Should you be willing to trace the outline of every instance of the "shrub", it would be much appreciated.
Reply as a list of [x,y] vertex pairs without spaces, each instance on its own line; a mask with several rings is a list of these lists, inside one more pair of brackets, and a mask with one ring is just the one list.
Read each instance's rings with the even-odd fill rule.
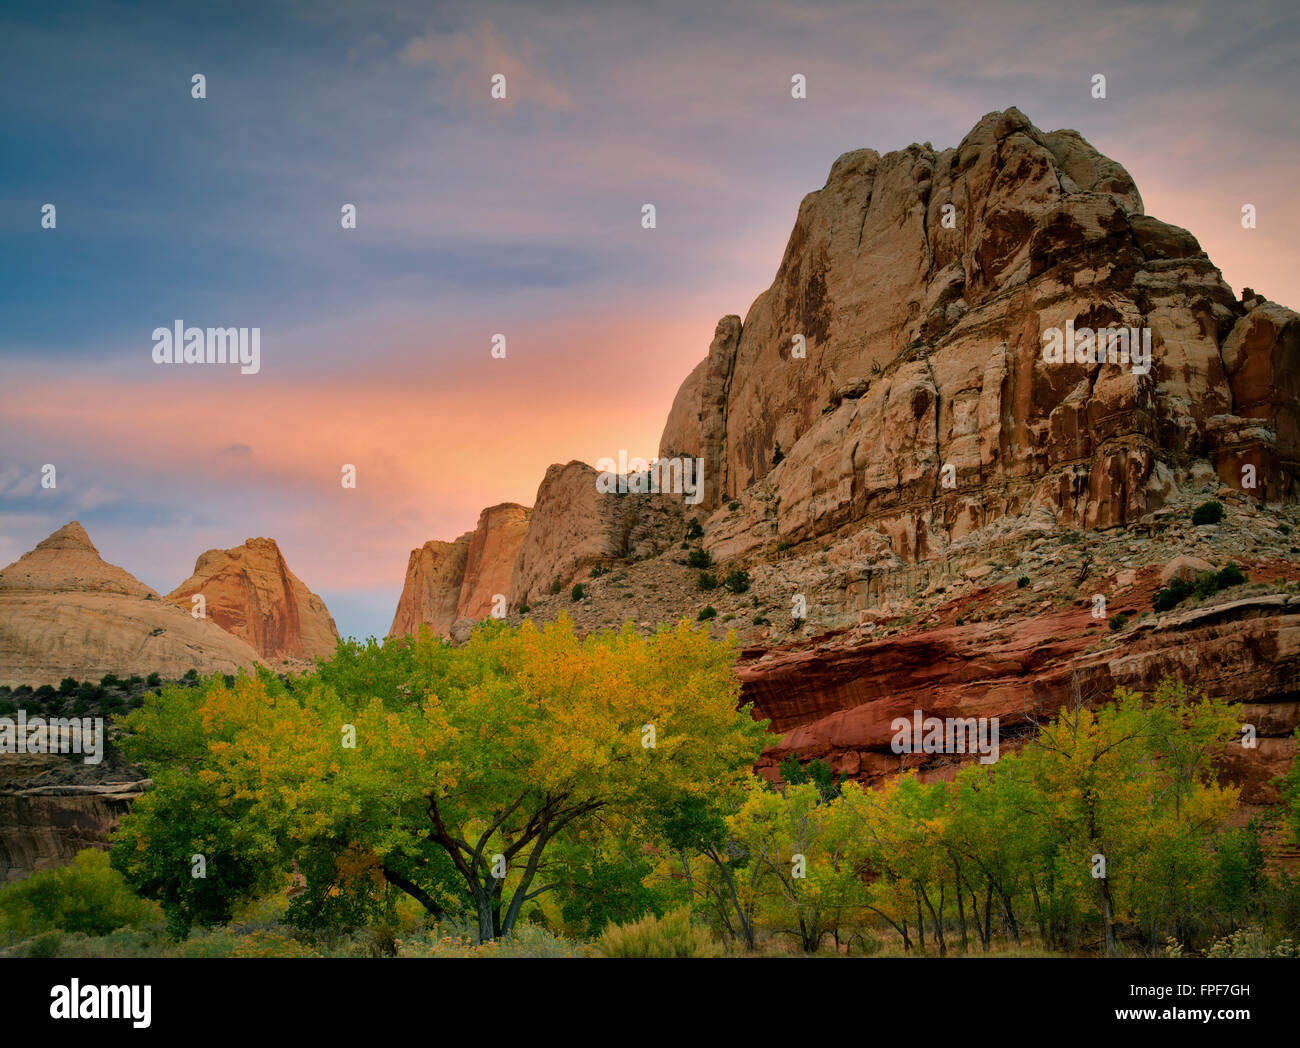
[[689,909],[683,908],[660,917],[649,914],[630,924],[610,924],[596,942],[596,949],[601,956],[611,958],[717,957],[722,955],[722,950],[705,929],[692,925]]
[[1221,590],[1243,584],[1248,580],[1248,576],[1234,562],[1230,562],[1217,574],[1216,589]]
[[716,589],[718,585],[718,581],[715,575],[708,572],[700,572],[697,583],[698,590],[709,591]]
[[602,564],[598,564],[592,568],[589,574],[589,578],[598,578],[603,576],[608,573],[609,568]]
[[1027,576],[1022,576],[1017,579],[1017,588],[1025,588],[1030,585],[1030,578]]
[[197,670],[192,668],[183,675],[182,680],[190,682],[196,682],[198,679],[198,675]]
[[60,682],[59,689],[59,693],[66,696],[74,694],[78,690],[79,682],[76,678],[66,677]]
[[1156,592],[1153,598],[1153,606],[1155,611],[1159,612],[1171,609],[1188,597],[1193,591],[1193,586],[1180,578],[1173,578],[1167,587]]
[[688,526],[687,532],[685,537],[687,541],[702,537],[704,533],[701,523],[698,519],[692,518]]
[[529,604],[525,603],[520,605],[517,610],[520,615],[528,614],[531,609]]
[[716,609],[712,606],[706,606],[701,609],[697,617],[697,621],[706,621],[715,618],[717,614]]
[[1122,612],[1110,617],[1109,624],[1111,631],[1118,631],[1124,628],[1128,621],[1128,616]]
[[692,551],[688,554],[687,563],[689,567],[697,569],[704,569],[710,567],[712,563],[712,558],[709,553],[701,549],[697,549]]
[[1155,594],[1153,600],[1154,609],[1158,612],[1171,609],[1193,594],[1200,598],[1204,598],[1225,589],[1240,585],[1248,581],[1248,576],[1234,562],[1230,562],[1218,572],[1203,572],[1198,575],[1195,583],[1189,583],[1179,578],[1171,579],[1169,585]]
[[562,589],[562,582],[558,579],[554,580],[549,589],[549,593],[552,595],[558,595]]
[[724,583],[725,587],[731,592],[735,594],[740,594],[746,592],[750,586],[750,577],[747,571],[733,569],[728,575]]
[[741,508],[741,502],[733,500],[728,505],[728,510],[735,511]]
[[759,626],[767,624],[768,621],[764,615],[760,614],[753,619],[753,626]]
[[159,673],[153,672],[148,675],[145,681],[146,686],[150,688],[156,688],[161,686],[161,678]]
[[582,584],[578,583],[572,587],[570,595],[571,601],[576,602],[582,600],[585,595],[585,590]]
[[159,908],[133,894],[120,873],[111,868],[108,852],[87,848],[77,854],[70,865],[37,872],[25,880],[0,887],[0,929],[24,933],[35,927],[39,931],[82,932],[93,935],[103,935],[125,926],[133,926],[160,919]]
[[124,682],[112,672],[103,676],[100,682],[101,687],[106,688],[120,688]]
[[1217,501],[1213,500],[1201,504],[1195,508],[1192,518],[1193,524],[1199,526],[1218,524],[1223,519],[1225,511],[1223,505]]
[[781,448],[781,447],[778,441],[774,446],[772,464],[774,467],[784,461],[785,455]]
[[58,957],[63,943],[63,936],[61,932],[54,931],[43,934],[37,937],[27,946],[25,956],[32,958],[51,958]]

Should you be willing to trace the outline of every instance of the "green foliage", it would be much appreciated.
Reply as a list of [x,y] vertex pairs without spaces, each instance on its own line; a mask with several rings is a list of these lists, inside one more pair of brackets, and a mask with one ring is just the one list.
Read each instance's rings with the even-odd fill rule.
[[563,590],[563,584],[560,579],[556,578],[550,586],[548,592],[552,595],[557,595]]
[[161,686],[161,678],[159,673],[153,672],[146,677],[145,683],[148,688],[157,688]]
[[734,594],[740,594],[748,591],[750,584],[750,577],[747,571],[737,569],[733,569],[727,576],[723,585]]
[[103,676],[100,683],[103,688],[118,688],[122,687],[124,682],[115,674],[110,673]]
[[1225,512],[1223,505],[1214,499],[1201,504],[1194,509],[1192,520],[1193,524],[1198,526],[1218,524],[1224,518]]
[[1028,576],[1020,576],[1017,580],[1017,588],[1025,588],[1029,586],[1031,581]]
[[741,502],[737,500],[733,500],[728,503],[728,509],[731,511],[735,511],[741,509]]
[[689,523],[685,538],[688,541],[700,538],[704,535],[704,530],[700,522],[697,518],[692,518]]
[[707,605],[700,610],[697,616],[697,621],[705,621],[710,620],[716,617],[717,613],[716,609],[712,605]]
[[1203,572],[1199,574],[1195,583],[1189,583],[1181,578],[1172,578],[1166,587],[1156,592],[1153,598],[1154,610],[1158,612],[1171,609],[1189,597],[1194,595],[1202,599],[1228,588],[1243,584],[1249,578],[1235,562],[1230,562],[1218,572]]
[[1216,590],[1222,590],[1243,584],[1248,581],[1248,575],[1234,562],[1229,562],[1218,574],[1216,580]]
[[1116,632],[1122,630],[1127,624],[1129,620],[1125,613],[1118,613],[1109,619],[1109,626],[1111,630]]
[[1156,612],[1160,612],[1172,609],[1193,593],[1193,587],[1183,579],[1175,577],[1171,579],[1166,587],[1157,591],[1153,597],[1153,607]]
[[712,573],[701,571],[697,580],[697,588],[702,591],[710,591],[716,589],[718,585],[718,580]]
[[687,560],[687,565],[692,568],[699,569],[705,569],[711,566],[712,562],[712,558],[709,553],[701,549],[691,550],[688,555]]
[[611,924],[597,940],[596,947],[601,956],[611,958],[717,957],[723,953],[721,947],[713,941],[706,929],[693,925],[689,908],[682,908],[660,917],[649,914],[629,924]]
[[783,760],[779,767],[781,778],[787,785],[799,785],[810,783],[816,786],[822,799],[828,801],[841,794],[842,777],[839,782],[828,764],[820,758],[816,758],[805,765],[793,754]]
[[570,598],[573,603],[581,600],[585,597],[585,590],[582,584],[578,583],[571,588]]
[[108,854],[95,848],[78,852],[70,865],[37,872],[25,880],[0,887],[0,929],[22,936],[35,931],[81,932],[92,935],[103,935],[120,928],[140,925],[160,918],[157,907],[133,894],[120,874],[111,868]]
[[[1290,835],[1291,842],[1300,846],[1300,747],[1286,772],[1281,776],[1274,780],[1275,784],[1281,787],[1281,797],[1284,813],[1283,818]],[[1300,727],[1293,734],[1296,741],[1300,745]]]
[[[587,876],[606,882],[627,872],[630,841],[644,841],[651,812],[729,780],[758,759],[765,728],[740,701],[733,642],[717,642],[685,623],[642,639],[632,626],[579,638],[564,616],[543,627],[486,622],[454,649],[424,629],[418,638],[340,644],[333,659],[285,685],[265,670],[227,689],[219,676],[194,689],[168,688],[127,719],[129,756],[144,763],[157,783],[126,819],[113,853],[140,889],[162,900],[175,926],[224,920],[236,901],[285,884],[294,864],[308,882],[307,896],[294,910],[295,921],[335,928],[382,915],[395,888],[435,917],[462,914],[476,923],[481,941],[507,934],[544,892],[577,891]],[[207,880],[192,881],[176,857],[206,854]],[[647,723],[657,730],[658,746],[641,745]],[[624,899],[642,901],[634,884],[625,884]]]
[[520,604],[517,610],[520,615],[525,615],[529,613],[531,609],[529,604],[525,603]]
[[772,462],[773,468],[784,460],[785,455],[778,441],[774,446]]
[[79,682],[76,678],[67,677],[62,679],[59,686],[59,693],[65,696],[71,696],[76,692],[79,686]]

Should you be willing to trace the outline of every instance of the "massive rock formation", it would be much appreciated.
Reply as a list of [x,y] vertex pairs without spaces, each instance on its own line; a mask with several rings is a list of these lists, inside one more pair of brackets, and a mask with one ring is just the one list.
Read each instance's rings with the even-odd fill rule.
[[195,619],[120,568],[103,562],[80,523],[74,521],[60,529],[0,573],[0,685],[59,683],[62,678],[97,679],[111,672],[120,675],[159,673],[177,678],[193,668],[201,673],[230,672],[253,666],[257,656],[252,648],[211,621]]
[[203,596],[206,617],[251,646],[268,661],[286,657],[304,659],[332,655],[338,640],[338,631],[323,601],[289,570],[276,541],[266,538],[250,538],[240,547],[223,550],[208,550],[198,557],[192,576],[166,596],[167,600],[190,612],[194,595]]
[[[1259,497],[1291,499],[1300,455],[1296,416],[1300,329],[1295,312],[1251,297],[1239,303],[1191,234],[1146,216],[1130,176],[1073,132],[1042,133],[1014,108],[986,116],[955,150],[916,146],[883,156],[861,149],[838,158],[823,189],[805,197],[776,279],[739,324],[733,315],[721,320],[707,359],[683,384],[665,427],[660,454],[698,448],[719,488],[710,508],[731,497],[743,501],[743,518],[711,532],[709,547],[724,558],[827,534],[847,523],[871,526],[905,562],[937,555],[954,539],[1005,514],[1046,505],[1062,523],[1101,528],[1125,524],[1160,506],[1179,477],[1199,458],[1212,461],[1225,483],[1241,486],[1243,464],[1257,468]],[[1149,375],[1120,364],[1046,363],[1043,334],[1075,328],[1150,328],[1153,358]],[[806,357],[795,355],[796,336],[802,336]]]
[[565,465],[552,465],[544,477],[510,583],[509,603],[512,608],[536,600],[557,585],[565,588],[591,568],[625,558],[651,556],[663,551],[681,521],[672,496],[646,493],[601,492],[597,486],[598,472],[582,462],[572,461]]
[[498,597],[503,598],[508,594],[515,563],[526,534],[531,513],[531,509],[512,503],[504,503],[483,510],[469,542],[464,573],[456,608],[456,619],[478,620],[488,615],[499,602]]
[[461,587],[464,577],[471,534],[466,533],[453,542],[430,541],[410,553],[404,586],[388,636],[393,637],[417,633],[421,625],[429,625],[438,636],[449,636],[452,624],[456,621]]
[[[889,747],[891,718],[908,713],[1001,717],[1012,743],[1077,691],[1093,702],[1120,685],[1148,689],[1169,674],[1244,703],[1261,741],[1228,761],[1252,801],[1270,801],[1269,777],[1291,759],[1299,719],[1300,549],[1290,538],[1300,527],[1300,317],[1246,289],[1238,300],[1190,232],[1147,216],[1131,177],[1072,131],[1042,132],[1013,108],[984,117],[956,149],[916,145],[885,155],[859,149],[837,159],[823,188],[803,199],[776,279],[744,315],[719,320],[707,356],[685,379],[668,414],[659,454],[704,459],[703,511],[666,496],[599,494],[591,468],[576,462],[548,469],[510,577],[510,620],[570,615],[581,632],[632,621],[643,631],[712,606],[711,633],[740,632],[744,694],[784,737],[763,758],[767,775],[786,754],[826,757],[835,769],[872,782],[902,766]],[[1167,614],[1153,613],[1152,592],[1167,580],[1222,566],[1239,560],[1252,581]],[[746,568],[750,586],[701,592],[682,548],[703,544],[717,573]],[[1222,525],[1194,526],[1191,510],[1212,497],[1228,508]],[[1056,332],[1082,350],[1056,362],[1044,355]],[[1087,360],[1117,329],[1116,359]],[[1125,618],[1093,618],[1098,594]],[[566,586],[583,577],[586,597],[574,603]],[[1149,368],[1131,352],[1150,338]]]

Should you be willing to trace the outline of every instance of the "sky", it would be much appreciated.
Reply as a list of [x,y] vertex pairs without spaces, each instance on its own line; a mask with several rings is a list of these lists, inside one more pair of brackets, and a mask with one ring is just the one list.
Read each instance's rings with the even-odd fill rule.
[[[188,578],[201,551],[273,536],[292,570],[327,602],[344,636],[387,633],[411,548],[471,531],[482,508],[508,500],[530,506],[549,463],[654,454],[676,387],[706,352],[718,317],[745,311],[774,276],[802,196],[822,186],[836,156],[855,148],[954,147],[985,113],[1017,105],[1041,129],[1073,128],[1134,176],[1149,214],[1193,231],[1230,284],[1300,309],[1300,222],[1292,199],[1300,150],[1300,6],[1275,3],[851,3],[702,0],[656,3],[200,2],[68,4],[48,0],[0,7],[0,565],[10,563],[68,520],[80,519],[103,556],[164,593]],[[261,370],[154,364],[152,332],[175,323],[261,329]],[[1241,229],[1241,206],[1256,205],[1257,229]],[[656,205],[656,229],[641,228],[642,204]],[[792,75],[807,77],[807,98],[791,98]],[[1093,74],[1107,76],[1107,98],[1092,98]],[[343,205],[356,206],[356,229],[341,228]],[[506,99],[490,97],[495,73],[505,75]],[[356,466],[356,488],[342,488],[343,464]],[[493,335],[506,335],[506,357],[491,357]],[[44,204],[55,204],[55,228],[41,228]],[[55,465],[56,487],[41,487],[43,465]],[[206,98],[192,98],[194,74],[205,77]]]

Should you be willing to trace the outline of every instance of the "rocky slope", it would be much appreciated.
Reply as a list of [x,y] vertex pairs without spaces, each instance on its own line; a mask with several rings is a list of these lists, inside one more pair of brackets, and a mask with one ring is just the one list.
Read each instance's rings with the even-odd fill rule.
[[129,807],[153,783],[136,769],[120,761],[111,750],[104,764],[87,766],[76,755],[0,754],[0,884],[25,878],[38,871],[66,864],[84,847],[107,847],[108,836]]
[[0,573],[0,685],[59,683],[62,678],[95,679],[110,673],[121,675],[159,673],[177,678],[192,668],[204,674],[252,668],[258,655],[252,648],[210,620],[195,619],[120,568],[104,562],[82,526],[74,521],[60,529]]
[[[509,581],[510,619],[570,614],[582,630],[634,621],[644,631],[712,605],[711,632],[739,631],[745,694],[785,737],[763,760],[769,775],[786,752],[827,758],[836,769],[869,781],[899,768],[886,730],[899,709],[1003,718],[1012,739],[1078,690],[1095,700],[1119,684],[1148,688],[1169,673],[1245,702],[1262,743],[1232,762],[1253,799],[1269,800],[1268,776],[1291,759],[1300,693],[1295,661],[1300,548],[1292,544],[1300,463],[1300,317],[1248,290],[1237,298],[1190,232],[1147,216],[1133,179],[1072,131],[1043,132],[1016,109],[986,115],[956,148],[848,152],[833,164],[825,187],[804,198],[775,281],[746,312],[719,320],[707,356],[682,383],[664,428],[659,454],[704,459],[704,502],[695,508],[672,496],[598,494],[590,466],[552,466],[543,482]],[[1251,581],[1157,615],[1150,600],[1162,574],[1190,554],[1216,569],[1235,559]],[[1151,358],[1087,361],[1101,329],[1124,327]],[[715,579],[743,569],[750,585],[702,590],[686,550],[707,551]],[[1228,508],[1220,525],[1192,525],[1192,509],[1213,498]],[[1048,359],[1054,336],[1078,335],[1080,358]],[[567,585],[581,578],[586,596],[574,603]],[[1107,598],[1107,616],[1092,618],[1095,596]]]
[[338,631],[323,601],[289,569],[275,540],[253,537],[237,548],[207,551],[199,556],[192,575],[165,598],[190,613],[193,595],[203,595],[206,617],[251,646],[267,661],[285,658],[306,659],[332,655],[338,640]]

